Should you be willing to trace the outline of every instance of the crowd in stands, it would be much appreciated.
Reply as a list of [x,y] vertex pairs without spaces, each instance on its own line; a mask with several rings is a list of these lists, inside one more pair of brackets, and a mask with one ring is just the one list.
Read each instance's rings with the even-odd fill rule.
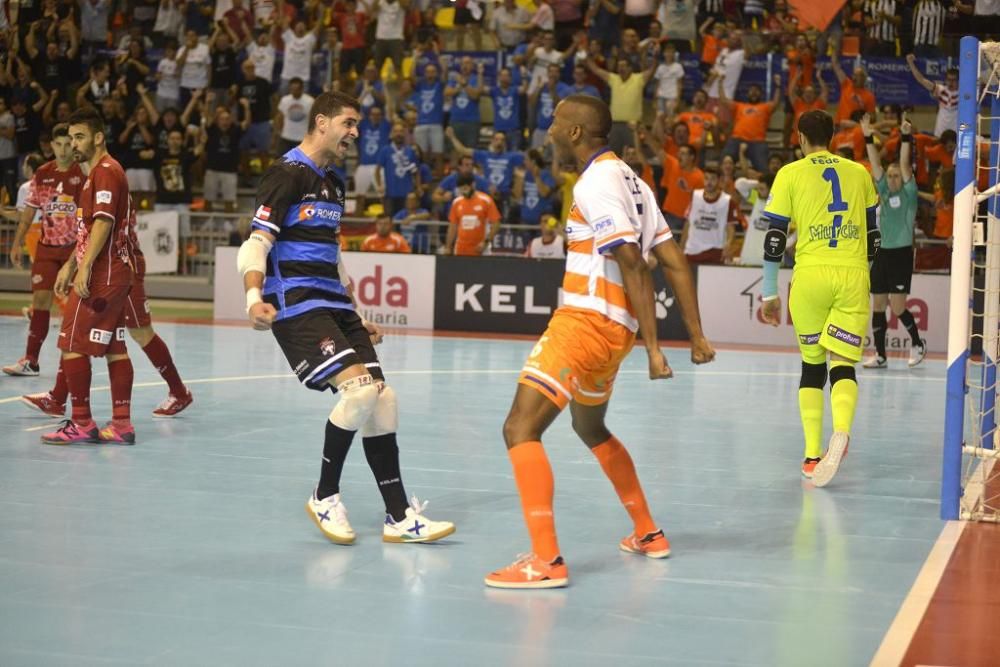
[[[930,237],[948,238],[957,99],[957,72],[926,74],[915,59],[955,55],[954,37],[971,25],[992,25],[1000,3],[968,0],[849,0],[826,32],[802,29],[784,0],[295,0],[8,0],[0,4],[0,201],[13,203],[29,156],[51,157],[49,129],[80,105],[94,105],[106,117],[108,149],[125,166],[134,198],[142,208],[180,211],[184,228],[190,210],[238,212],[241,188],[251,187],[269,163],[303,139],[313,96],[328,88],[349,91],[360,99],[363,118],[355,153],[342,166],[353,192],[351,214],[372,219],[374,232],[362,244],[369,251],[562,256],[561,227],[569,212],[576,173],[554,159],[544,139],[559,100],[574,93],[606,98],[614,120],[609,144],[659,195],[666,218],[692,261],[760,263],[760,211],[777,168],[796,157],[795,119],[807,110],[829,108],[839,124],[832,150],[859,161],[866,161],[860,118],[872,114],[883,159],[897,156],[902,107],[880,104],[862,58],[848,59],[859,53],[905,58],[914,77],[938,102],[936,121],[918,129],[914,172],[927,201],[922,230]],[[739,87],[747,59],[768,52],[788,63],[784,74],[764,84]],[[685,84],[696,72],[704,85],[686,92]],[[826,55],[833,56],[831,71],[817,66]],[[447,231],[426,223],[449,221]]]

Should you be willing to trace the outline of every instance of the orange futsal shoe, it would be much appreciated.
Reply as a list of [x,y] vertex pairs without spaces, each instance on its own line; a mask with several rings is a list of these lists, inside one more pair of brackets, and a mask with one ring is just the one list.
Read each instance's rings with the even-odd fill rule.
[[561,555],[551,562],[547,562],[532,554],[522,554],[513,563],[486,576],[484,581],[487,586],[498,588],[515,589],[540,589],[562,587],[568,586],[568,570]]
[[803,478],[811,480],[813,478],[815,469],[817,465],[821,460],[820,458],[805,458],[802,465],[802,474]]
[[657,530],[656,532],[650,533],[641,538],[633,533],[621,541],[619,545],[620,550],[631,553],[641,554],[647,557],[659,559],[668,557],[671,552],[669,542],[665,537],[662,530]]

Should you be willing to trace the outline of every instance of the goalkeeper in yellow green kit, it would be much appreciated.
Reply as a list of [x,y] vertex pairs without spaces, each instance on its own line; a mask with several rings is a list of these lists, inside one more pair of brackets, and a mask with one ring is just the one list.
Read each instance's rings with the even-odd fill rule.
[[[788,224],[794,220],[798,230],[794,270],[789,298],[789,308],[803,359],[799,393],[799,404],[805,439],[805,456],[801,474],[818,486],[826,486],[836,474],[847,451],[858,391],[854,365],[860,361],[870,313],[869,266],[880,244],[877,216],[878,197],[872,179],[865,166],[827,151],[834,132],[833,118],[825,111],[806,111],[798,121],[797,132],[805,157],[781,168],[774,181],[764,214],[770,225],[764,240],[763,319],[776,326],[780,323],[781,303],[777,286],[778,269],[785,249]],[[833,430],[826,452],[822,452],[823,389],[829,373]]]

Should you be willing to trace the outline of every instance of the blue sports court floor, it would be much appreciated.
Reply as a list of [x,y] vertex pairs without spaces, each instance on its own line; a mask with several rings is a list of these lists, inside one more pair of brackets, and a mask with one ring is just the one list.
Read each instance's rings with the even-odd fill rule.
[[[0,665],[608,665],[861,665],[869,662],[942,527],[937,505],[944,387],[942,362],[863,373],[855,437],[840,476],[824,491],[800,481],[801,441],[796,399],[800,359],[789,353],[720,350],[716,363],[694,369],[684,348],[667,350],[678,377],[662,384],[647,381],[642,350],[632,353],[617,384],[608,421],[635,459],[651,505],[675,552],[667,561],[647,560],[616,550],[632,526],[596,462],[560,417],[545,441],[556,475],[556,518],[572,581],[568,589],[538,592],[486,591],[481,577],[529,547],[500,431],[529,342],[393,335],[380,348],[387,374],[400,399],[403,476],[409,492],[431,501],[426,514],[457,522],[454,538],[430,546],[381,543],[382,504],[358,443],[346,465],[342,489],[359,542],[350,548],[331,544],[318,533],[302,507],[319,473],[323,427],[333,399],[297,385],[270,334],[239,327],[158,324],[197,402],[175,421],[154,422],[148,414],[167,392],[145,356],[134,344],[136,447],[51,447],[38,444],[39,432],[53,422],[27,410],[16,397],[50,387],[56,365],[55,328],[43,348],[43,377],[0,381]],[[0,359],[12,362],[23,353],[24,319],[0,317]],[[97,420],[110,416],[105,366],[96,362],[93,401]]]

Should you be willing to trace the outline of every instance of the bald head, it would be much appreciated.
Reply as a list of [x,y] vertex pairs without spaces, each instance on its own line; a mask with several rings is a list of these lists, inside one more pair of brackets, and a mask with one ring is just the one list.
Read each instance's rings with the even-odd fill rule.
[[563,99],[560,106],[564,107],[566,118],[571,124],[580,126],[588,137],[606,142],[611,130],[612,120],[609,107],[603,100],[589,95],[571,95]]

